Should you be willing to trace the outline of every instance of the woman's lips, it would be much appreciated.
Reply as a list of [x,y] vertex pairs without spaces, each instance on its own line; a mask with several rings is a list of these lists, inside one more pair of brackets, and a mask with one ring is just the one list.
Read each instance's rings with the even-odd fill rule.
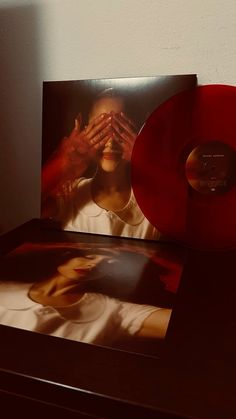
[[107,152],[103,153],[103,158],[107,160],[118,160],[120,158],[121,154],[120,152]]

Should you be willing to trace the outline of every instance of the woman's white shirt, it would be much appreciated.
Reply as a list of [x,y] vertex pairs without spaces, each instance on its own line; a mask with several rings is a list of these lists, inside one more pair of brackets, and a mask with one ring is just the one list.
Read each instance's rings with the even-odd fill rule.
[[0,282],[0,324],[20,328],[36,332],[83,342],[105,345],[110,345],[118,339],[130,335],[135,335],[140,329],[145,319],[159,307],[135,304],[118,300],[99,293],[85,293],[83,297],[76,303],[67,307],[54,308],[50,306],[43,306],[31,300],[27,295],[32,284],[12,282]]
[[75,181],[71,187],[71,193],[67,195],[58,197],[58,220],[62,221],[64,230],[80,232],[87,232],[95,234],[99,234],[156,240],[160,238],[160,234],[157,230],[147,219],[142,212],[137,203],[132,190],[129,201],[124,208],[116,212],[107,210],[100,207],[93,201],[91,189],[92,183],[92,179],[81,178]]

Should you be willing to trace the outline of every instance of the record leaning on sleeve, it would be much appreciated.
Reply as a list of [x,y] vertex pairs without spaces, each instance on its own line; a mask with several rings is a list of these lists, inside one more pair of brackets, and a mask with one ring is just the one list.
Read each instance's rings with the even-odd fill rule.
[[153,225],[162,233],[163,238],[201,249],[208,249],[219,250],[236,247],[236,87],[224,85],[204,85],[176,95],[164,103],[153,112],[137,137],[132,156],[132,186],[138,203],[144,214]]

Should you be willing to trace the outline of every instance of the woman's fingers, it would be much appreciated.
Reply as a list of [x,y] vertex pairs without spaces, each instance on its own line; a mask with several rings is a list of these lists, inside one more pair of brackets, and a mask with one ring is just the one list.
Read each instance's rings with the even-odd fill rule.
[[104,147],[106,143],[110,140],[112,134],[110,132],[106,134],[103,134],[105,135],[101,138],[99,138],[99,140],[93,144],[92,145],[91,152],[96,151]]
[[136,134],[133,122],[122,112],[118,114],[113,113],[107,114],[104,113],[90,121],[88,125],[81,132],[81,122],[78,116],[75,121],[75,127],[72,136],[75,148],[76,148],[83,153],[91,153],[91,154],[104,146],[108,140],[112,138],[122,147],[124,159],[130,160],[134,143],[136,138]]
[[122,112],[119,114],[117,115],[121,118],[119,119],[124,121],[123,122],[127,124],[133,132],[136,132],[136,128],[134,122],[130,119]]
[[71,150],[77,153],[85,155],[90,153],[90,149],[95,147],[95,150],[99,148],[98,144],[104,145],[104,139],[108,134],[111,130],[111,122],[110,124],[111,117],[105,114],[101,114],[100,116],[91,121],[87,127],[81,132],[81,122],[79,116],[75,120],[75,125],[67,143],[68,151],[70,146]]
[[74,127],[77,132],[80,132],[81,131],[82,121],[82,116],[80,112],[75,119],[75,125]]
[[112,128],[110,124],[109,124],[97,132],[89,139],[87,135],[87,140],[89,141],[89,145],[96,148],[100,148],[101,146],[105,144],[104,141],[104,139],[108,137],[108,139],[111,138],[112,132]]
[[111,138],[112,132],[112,126],[111,122],[112,118],[111,115],[102,114],[89,124],[89,126],[87,130],[85,130],[85,134],[86,140],[89,145],[92,149],[97,150],[105,145],[106,142]]
[[136,133],[134,130],[134,124],[122,113],[118,114],[114,114],[112,120],[112,127],[114,131],[116,141],[122,146],[123,150],[123,155],[124,159],[129,160],[130,160],[135,140],[136,140]]
[[112,119],[112,126],[117,134],[122,138],[125,140],[125,139],[129,138],[133,141],[136,137],[136,132],[135,132],[133,123],[122,113],[120,114],[114,114],[113,118]]
[[111,122],[111,116],[103,113],[93,120],[89,122],[88,126],[84,130],[86,135],[88,139],[89,140],[93,138],[96,135],[103,129]]

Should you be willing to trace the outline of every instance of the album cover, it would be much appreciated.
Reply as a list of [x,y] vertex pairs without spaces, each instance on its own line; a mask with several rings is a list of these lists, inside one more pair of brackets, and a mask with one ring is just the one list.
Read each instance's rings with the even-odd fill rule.
[[[190,89],[196,85],[196,75],[172,75],[168,76],[72,81],[44,82],[43,91],[43,127],[42,150],[42,217],[54,220],[59,229],[70,231],[154,240],[161,239],[161,231],[144,214],[134,194],[131,173],[133,148],[137,137],[150,114],[167,99],[180,92]],[[147,184],[151,182],[149,176],[147,163],[143,178]]]
[[38,238],[24,242],[0,257],[0,324],[33,332],[95,345],[157,356],[161,356],[169,323],[176,299],[176,295],[182,273],[185,251],[180,247],[141,240],[127,239],[77,233],[53,232],[42,231]]

